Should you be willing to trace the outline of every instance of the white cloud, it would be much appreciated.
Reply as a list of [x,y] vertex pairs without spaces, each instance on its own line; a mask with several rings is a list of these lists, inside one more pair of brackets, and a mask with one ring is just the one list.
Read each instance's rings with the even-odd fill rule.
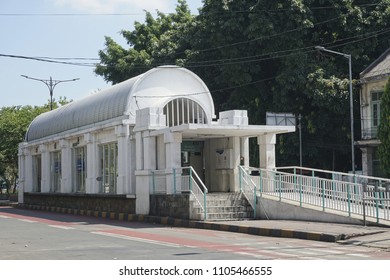
[[136,13],[141,12],[145,10],[152,12],[158,10],[164,12],[171,11],[176,5],[177,1],[173,0],[54,0],[55,4],[61,7],[66,8],[71,8],[77,11],[83,12],[100,13]]

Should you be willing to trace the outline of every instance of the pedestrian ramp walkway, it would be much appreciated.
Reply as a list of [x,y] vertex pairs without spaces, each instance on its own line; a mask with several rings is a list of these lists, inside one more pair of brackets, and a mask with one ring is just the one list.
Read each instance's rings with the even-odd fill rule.
[[[250,200],[254,201],[258,209],[254,209],[256,214],[263,213],[267,215],[267,210],[261,202],[265,199],[291,204],[302,208],[306,208],[326,213],[352,218],[365,224],[390,225],[390,179],[366,176],[315,169],[295,167],[282,167],[275,169],[265,169],[240,167],[240,186],[242,190]],[[286,212],[286,218],[291,214]],[[256,204],[256,199],[260,202]],[[278,213],[279,216],[284,213]]]

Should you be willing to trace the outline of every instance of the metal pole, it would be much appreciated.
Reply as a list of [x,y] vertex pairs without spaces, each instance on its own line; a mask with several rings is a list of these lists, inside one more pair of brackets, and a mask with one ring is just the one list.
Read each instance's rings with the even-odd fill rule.
[[316,46],[315,48],[321,51],[323,51],[335,54],[340,55],[348,59],[349,67],[349,85],[350,105],[350,116],[351,144],[351,161],[352,168],[351,170],[354,175],[355,173],[355,165],[354,144],[354,127],[353,102],[352,81],[352,69],[351,56],[352,55],[343,53],[330,50],[327,49],[321,46]]
[[352,72],[351,59],[351,55],[347,55],[349,62],[349,84],[350,104],[350,115],[351,143],[351,149],[352,169],[352,173],[355,174],[355,163],[354,144],[354,122],[353,105],[353,101],[352,82]]
[[[302,117],[300,113],[298,117],[299,123],[299,127],[298,125],[299,131],[299,141],[300,149],[299,147],[300,151],[300,167],[302,168],[302,127],[301,123]],[[300,170],[300,174],[302,174],[302,169]]]
[[25,75],[20,75],[25,78],[34,80],[42,82],[48,87],[50,96],[50,110],[54,109],[53,108],[53,94],[55,86],[63,82],[69,82],[79,80],[79,78],[72,79],[68,80],[53,80],[51,76],[49,80],[33,78]]
[[363,208],[363,221],[365,227],[366,225],[366,216],[365,201],[365,193],[363,188],[362,198]]

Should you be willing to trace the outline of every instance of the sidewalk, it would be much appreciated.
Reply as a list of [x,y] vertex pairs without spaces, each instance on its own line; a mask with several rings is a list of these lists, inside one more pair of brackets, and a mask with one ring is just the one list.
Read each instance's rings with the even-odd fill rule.
[[9,206],[10,205],[10,201],[8,200],[0,200],[0,206]]
[[260,235],[279,237],[294,238],[331,242],[337,242],[343,244],[359,245],[379,248],[386,250],[390,250],[390,228],[342,224],[299,221],[281,220],[249,220],[245,221],[236,221],[218,222],[217,224],[223,225],[236,226],[240,228],[239,232],[243,231],[243,228],[247,227],[256,228]]
[[229,221],[193,221],[178,219],[167,217],[161,217],[138,215],[128,215],[127,221],[136,221],[162,224],[172,226],[207,229],[233,232],[263,236],[289,238],[294,238],[318,241],[327,242],[337,242],[341,244],[347,244],[374,247],[390,251],[390,227],[385,227],[367,226],[346,224],[326,223],[301,221],[283,220],[251,220]]
[[360,245],[374,247],[390,251],[390,227],[369,226],[345,224],[327,223],[302,221],[284,220],[250,220],[228,221],[202,221],[179,219],[168,217],[162,217],[145,215],[121,213],[116,213],[93,211],[87,211],[76,209],[70,209],[55,207],[49,207],[25,205],[13,205],[13,207],[20,207],[25,209],[47,211],[86,216],[93,216],[98,218],[111,219],[132,222],[143,222],[157,224],[161,224],[169,226],[195,228],[234,232],[262,236],[305,239],[310,240],[328,242],[337,242],[343,244]]

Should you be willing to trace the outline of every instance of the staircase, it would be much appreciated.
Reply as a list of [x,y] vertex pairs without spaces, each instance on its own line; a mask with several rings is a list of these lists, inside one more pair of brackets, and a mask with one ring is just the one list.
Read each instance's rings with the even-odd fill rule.
[[[242,193],[236,192],[238,193],[211,193],[207,194],[206,207],[207,211],[207,215],[206,220],[211,221],[238,220],[249,219],[253,219],[253,210],[252,208]],[[204,214],[202,208],[193,200],[192,205],[190,210],[192,215],[192,219],[200,220],[204,220]]]

